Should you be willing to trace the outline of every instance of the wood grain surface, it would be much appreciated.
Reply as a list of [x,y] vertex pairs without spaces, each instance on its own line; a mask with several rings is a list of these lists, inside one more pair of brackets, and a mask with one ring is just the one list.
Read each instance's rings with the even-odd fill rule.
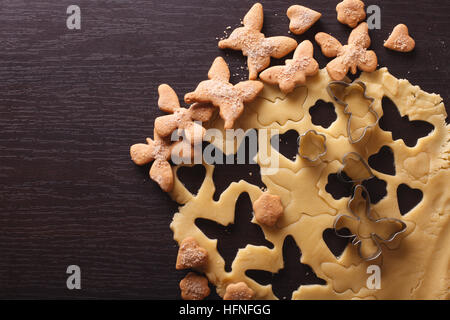
[[[187,273],[174,270],[177,248],[168,225],[178,206],[147,177],[148,167],[139,168],[130,161],[129,146],[152,134],[154,118],[162,114],[157,108],[157,85],[168,82],[180,95],[193,90],[197,83],[205,78],[211,62],[218,55],[223,55],[230,65],[234,84],[246,77],[245,60],[238,52],[219,51],[216,38],[222,37],[227,26],[236,27],[253,2],[245,0],[139,0],[127,1],[99,0],[95,1],[69,0],[0,0],[0,298],[102,298],[179,299],[178,281]],[[372,0],[367,3],[381,6],[381,30],[371,30],[372,47],[378,55],[380,66],[388,66],[392,74],[400,78],[406,78],[426,91],[439,93],[449,107],[449,1],[388,1]],[[299,3],[323,13],[321,20],[304,35],[294,37],[299,41],[313,38],[318,31],[329,32],[343,42],[347,40],[349,28],[337,22],[335,10],[336,0],[304,0]],[[265,13],[264,34],[269,35],[288,35],[288,20],[284,11],[296,1],[268,0],[263,2]],[[404,54],[386,50],[381,44],[397,23],[406,23],[416,41],[416,48],[412,53]],[[82,290],[66,289],[66,267],[72,264],[80,265],[82,272]],[[67,30],[66,25],[66,8],[73,3],[81,6],[82,30]],[[322,68],[328,62],[315,43],[315,56]]]

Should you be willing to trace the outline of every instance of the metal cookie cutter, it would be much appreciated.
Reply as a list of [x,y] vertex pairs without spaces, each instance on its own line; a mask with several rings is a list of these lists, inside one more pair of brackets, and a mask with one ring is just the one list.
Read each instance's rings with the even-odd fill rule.
[[[338,176],[342,181],[347,182],[357,183],[357,184],[361,183],[361,181],[370,179],[374,177],[375,176],[372,171],[370,167],[364,159],[359,153],[353,152],[349,152],[344,155],[344,156],[342,160],[342,165],[337,173]],[[345,172],[346,167],[348,166],[350,161],[359,162],[361,166],[361,168],[365,170],[367,175],[366,177],[358,176],[360,177],[354,177],[356,176],[351,177],[347,174]],[[349,178],[349,179],[344,178],[344,174]]]
[[[363,139],[368,129],[375,127],[379,121],[379,116],[375,110],[372,107],[375,100],[374,98],[367,95],[366,92],[367,87],[366,87],[365,83],[359,80],[356,80],[350,83],[343,81],[331,81],[327,86],[327,91],[330,97],[337,103],[344,106],[344,113],[349,116],[347,123],[347,130],[348,138],[351,144],[355,144]],[[345,87],[345,88],[350,87],[355,84],[358,85],[363,89],[363,97],[370,101],[368,109],[375,117],[376,121],[372,124],[365,127],[362,133],[358,139],[354,140],[351,133],[351,125],[352,113],[348,111],[348,104],[343,101],[336,96],[331,88],[331,86],[335,85],[339,85]]]
[[[297,151],[300,156],[305,159],[312,162],[316,161],[327,153],[326,138],[325,134],[318,133],[314,130],[309,130],[304,133],[300,135],[299,136],[297,140],[297,147],[298,147]],[[321,148],[322,150],[318,151],[316,156],[312,157],[311,156],[306,154],[305,149],[305,145],[301,142],[306,140],[306,138],[311,135],[314,135],[315,137],[323,140],[324,141],[318,143],[322,145],[320,145],[313,143],[314,147],[318,148],[317,149]]]
[[[378,258],[382,253],[381,244],[392,242],[397,236],[405,231],[407,227],[403,221],[399,219],[386,217],[377,219],[372,217],[370,205],[370,197],[366,188],[362,185],[356,185],[354,194],[349,201],[347,207],[352,216],[341,214],[339,214],[336,218],[333,225],[336,235],[346,238],[353,238],[352,244],[358,246],[358,254],[363,260],[368,261]],[[400,230],[392,233],[386,238],[384,238],[375,233],[371,233],[370,237],[377,249],[374,253],[365,257],[361,250],[362,241],[370,238],[359,238],[356,233],[348,234],[339,233],[338,226],[341,219],[349,219],[358,222],[358,227],[361,222],[361,218],[352,210],[352,203],[357,200],[357,197],[363,197],[365,201],[365,216],[371,221],[375,223],[382,223],[386,221],[390,223],[395,223],[401,226]]]

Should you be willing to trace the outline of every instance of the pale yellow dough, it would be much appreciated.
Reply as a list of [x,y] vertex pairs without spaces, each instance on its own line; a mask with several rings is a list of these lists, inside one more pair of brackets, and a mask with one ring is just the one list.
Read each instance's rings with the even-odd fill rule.
[[[242,180],[238,183],[232,183],[222,194],[218,202],[213,200],[214,188],[212,177],[214,167],[206,164],[206,177],[197,195],[192,195],[176,177],[171,197],[181,205],[171,224],[175,239],[179,244],[184,238],[192,236],[209,252],[208,266],[203,270],[210,281],[216,286],[218,294],[222,297],[228,284],[243,281],[256,292],[256,299],[276,299],[270,285],[262,286],[245,275],[246,269],[257,269],[276,272],[283,267],[282,246],[286,235],[292,235],[302,252],[301,262],[312,267],[317,276],[327,281],[325,285],[302,285],[291,297],[296,299],[449,299],[450,281],[450,168],[450,126],[445,124],[446,112],[440,96],[427,93],[403,79],[397,79],[384,68],[372,73],[362,73],[360,78],[367,86],[367,94],[375,99],[373,109],[382,116],[381,98],[386,95],[396,104],[402,116],[408,115],[410,120],[423,120],[433,124],[434,130],[427,136],[420,139],[414,148],[407,147],[401,139],[393,142],[391,132],[383,131],[377,126],[369,131],[362,141],[354,145],[349,144],[346,131],[347,118],[341,105],[335,104],[337,120],[327,129],[312,124],[308,110],[320,99],[332,102],[325,89],[331,78],[324,69],[286,97],[276,88],[267,86],[256,100],[245,107],[245,111],[234,127],[278,129],[282,133],[294,128],[300,135],[311,128],[325,135],[328,153],[313,163],[298,157],[293,162],[280,154],[280,170],[274,175],[262,175],[262,180],[271,194],[279,195],[285,208],[284,215],[272,229],[261,225],[267,240],[274,244],[273,249],[249,245],[239,251],[232,265],[232,271],[228,273],[224,271],[224,261],[216,249],[217,240],[208,239],[194,223],[196,218],[205,218],[226,225],[234,222],[235,202],[241,193],[248,192],[253,203],[262,193],[261,189]],[[377,152],[385,144],[394,151],[396,175],[392,176],[373,170],[374,175],[387,182],[387,196],[372,207],[379,216],[399,218],[406,222],[407,230],[390,245],[390,249],[383,247],[383,255],[375,261],[365,262],[358,256],[356,248],[350,244],[338,260],[329,250],[322,238],[323,230],[332,227],[337,213],[349,214],[347,207],[348,198],[335,199],[325,191],[328,175],[339,170],[343,156],[350,151],[358,152],[365,159]],[[396,191],[400,183],[406,183],[409,187],[419,189],[423,192],[423,200],[404,216],[399,213]],[[371,290],[366,287],[367,267],[372,264],[381,266],[381,290]],[[217,118],[209,126],[223,130],[223,122]],[[215,145],[221,145],[221,141],[215,141]]]

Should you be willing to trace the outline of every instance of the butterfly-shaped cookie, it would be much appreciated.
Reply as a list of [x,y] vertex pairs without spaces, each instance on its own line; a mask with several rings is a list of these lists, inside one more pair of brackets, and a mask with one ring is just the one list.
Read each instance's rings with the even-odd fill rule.
[[[201,143],[205,134],[205,130],[200,122],[208,121],[212,115],[214,107],[212,105],[196,103],[191,105],[188,109],[180,107],[178,98],[174,90],[168,84],[163,84],[158,87],[159,98],[158,105],[161,110],[172,114],[163,116],[155,118],[154,129],[154,139],[148,138],[146,144],[136,144],[130,147],[130,154],[133,162],[139,165],[144,165],[154,161],[150,170],[150,178],[159,184],[163,191],[169,192],[173,189],[174,179],[172,170],[169,160],[175,160],[172,158],[174,154],[181,160],[194,157],[193,148],[194,144]],[[179,140],[181,133],[184,133],[186,139]],[[177,135],[173,140],[172,133],[177,129]]]
[[151,179],[158,183],[162,190],[169,193],[173,188],[174,182],[172,169],[169,162],[173,145],[169,139],[164,139],[157,134],[156,129],[154,132],[154,139],[148,138],[146,140],[146,144],[139,143],[131,146],[130,151],[131,158],[134,163],[138,165],[144,165],[154,161],[150,169],[149,175]]
[[313,57],[313,45],[308,39],[299,44],[293,55],[293,59],[287,59],[284,66],[274,66],[263,71],[260,75],[261,80],[270,84],[278,84],[282,92],[287,93],[293,91],[296,85],[304,84],[306,81],[306,77],[316,75],[319,69],[319,66],[317,62]]
[[244,109],[244,103],[252,101],[259,93],[263,88],[262,82],[250,80],[241,82],[235,85],[229,83],[230,73],[228,66],[222,57],[217,57],[214,61],[208,73],[209,80],[200,82],[194,92],[187,93],[184,98],[186,103],[210,103],[220,109],[219,115],[224,121],[224,129],[231,129],[234,125],[235,120],[241,115]]
[[330,77],[334,80],[343,80],[350,69],[352,75],[356,73],[357,69],[368,72],[374,72],[378,63],[375,52],[367,49],[370,46],[371,40],[368,33],[368,24],[364,22],[350,32],[347,45],[343,45],[336,39],[330,35],[322,32],[317,33],[315,37],[316,42],[320,45],[323,54],[328,57],[336,57],[327,64],[326,68]]
[[254,80],[257,78],[259,72],[263,70],[269,66],[271,57],[280,58],[286,55],[297,47],[297,40],[283,36],[279,36],[266,38],[261,31],[263,24],[263,8],[260,3],[256,3],[248,12],[243,19],[243,27],[236,28],[227,39],[219,41],[218,47],[222,49],[228,48],[235,50],[241,50],[244,56],[248,57],[247,61],[249,72],[249,79]]
[[194,103],[188,109],[180,107],[179,101],[176,93],[168,84],[161,84],[158,89],[159,96],[158,105],[161,110],[171,114],[170,115],[162,116],[155,119],[155,129],[159,136],[164,138],[169,137],[176,130],[184,131],[187,140],[192,144],[201,142],[205,132],[205,128],[199,123],[208,121],[213,114],[214,108],[211,104]]

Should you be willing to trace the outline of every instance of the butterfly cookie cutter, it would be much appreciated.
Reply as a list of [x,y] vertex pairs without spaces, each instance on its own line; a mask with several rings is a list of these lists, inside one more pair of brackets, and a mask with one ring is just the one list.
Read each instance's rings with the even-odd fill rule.
[[[347,209],[352,215],[339,214],[334,221],[333,227],[337,236],[345,238],[353,238],[352,244],[358,247],[358,255],[365,261],[369,261],[378,258],[382,253],[381,245],[392,242],[400,234],[406,231],[407,226],[406,223],[399,219],[386,217],[378,218],[373,217],[370,205],[370,197],[366,188],[362,185],[357,185],[355,188],[354,193],[347,205]],[[341,220],[345,218],[358,222],[358,228],[361,222],[361,218],[356,214],[352,208],[352,204],[356,199],[358,197],[363,197],[365,200],[365,216],[371,221],[375,223],[381,223],[386,222],[395,223],[401,226],[399,230],[392,232],[386,239],[373,232],[370,233],[370,239],[372,240],[376,247],[376,251],[372,254],[368,256],[364,255],[361,249],[363,240],[368,240],[369,238],[363,238],[359,236],[351,231],[351,234],[345,233],[341,233],[338,229],[338,225]]]
[[[297,140],[297,152],[300,156],[301,157],[309,161],[313,162],[317,161],[320,157],[324,156],[327,152],[326,137],[324,134],[319,133],[315,130],[312,129],[307,131],[300,135],[299,136]],[[323,148],[317,152],[316,156],[312,157],[309,156],[304,153],[304,146],[302,143],[302,139],[306,139],[309,135],[313,135],[315,139],[320,139],[323,141],[318,143],[321,145],[314,144],[315,147],[319,148]]]
[[[374,127],[378,124],[380,118],[377,112],[372,107],[375,100],[373,97],[367,95],[366,92],[367,88],[365,83],[359,80],[356,80],[350,83],[343,81],[333,81],[329,82],[326,88],[327,92],[334,102],[344,106],[344,114],[348,115],[347,128],[347,132],[348,138],[351,144],[357,143],[363,139],[365,135],[368,130]],[[340,99],[336,96],[331,88],[334,84],[335,85],[343,86],[345,89],[354,85],[359,85],[363,90],[363,95],[364,99],[369,100],[368,112],[372,113],[376,119],[375,122],[364,127],[364,129],[362,133],[357,139],[353,139],[351,128],[352,112],[348,112],[348,103]]]

